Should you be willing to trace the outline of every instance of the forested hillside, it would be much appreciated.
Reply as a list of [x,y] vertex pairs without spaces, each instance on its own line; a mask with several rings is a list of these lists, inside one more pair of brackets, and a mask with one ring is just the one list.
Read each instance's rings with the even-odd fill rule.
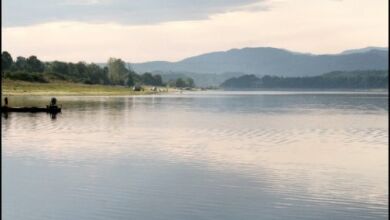
[[227,89],[251,89],[274,88],[303,88],[326,89],[365,89],[384,88],[388,88],[388,70],[365,70],[363,71],[335,71],[317,76],[307,77],[288,77],[268,76],[258,77],[254,75],[246,75],[239,77],[235,77],[227,80],[221,84],[221,87]]

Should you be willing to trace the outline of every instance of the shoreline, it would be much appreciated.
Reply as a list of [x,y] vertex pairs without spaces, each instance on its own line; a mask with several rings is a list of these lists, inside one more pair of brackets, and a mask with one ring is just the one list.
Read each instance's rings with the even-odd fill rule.
[[144,91],[133,91],[131,87],[120,86],[104,85],[95,84],[95,85],[76,83],[60,81],[45,83],[40,83],[21,81],[2,79],[2,87],[1,91],[3,96],[63,96],[128,96],[145,95],[164,94],[179,91],[174,88],[160,87],[156,87],[157,91],[152,90],[153,86],[144,86]]

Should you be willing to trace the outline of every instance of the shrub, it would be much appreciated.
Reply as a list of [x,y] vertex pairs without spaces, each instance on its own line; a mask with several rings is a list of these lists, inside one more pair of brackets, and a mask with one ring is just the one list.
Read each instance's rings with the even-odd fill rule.
[[5,74],[5,78],[9,78],[9,79],[25,81],[34,82],[38,82],[45,83],[49,82],[43,77],[43,74],[39,73],[29,73],[22,71],[18,71],[14,72],[6,72]]

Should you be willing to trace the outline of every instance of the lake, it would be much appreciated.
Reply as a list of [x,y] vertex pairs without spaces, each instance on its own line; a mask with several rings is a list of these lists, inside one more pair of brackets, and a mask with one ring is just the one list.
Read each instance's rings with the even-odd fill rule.
[[[56,97],[63,108],[63,112],[54,118],[45,113],[10,113],[2,116],[2,217],[6,220],[49,219],[53,220],[84,219],[145,219],[149,220],[214,219],[226,220],[257,219],[388,219],[388,94],[379,92],[264,91],[252,92],[215,92],[187,92],[180,94],[122,97]],[[10,97],[9,104],[13,106],[30,105],[47,105],[51,97],[32,97]]]

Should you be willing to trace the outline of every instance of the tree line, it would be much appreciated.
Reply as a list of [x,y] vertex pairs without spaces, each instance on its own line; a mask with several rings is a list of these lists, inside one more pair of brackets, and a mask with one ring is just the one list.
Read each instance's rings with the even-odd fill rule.
[[360,71],[336,71],[317,76],[305,77],[291,77],[271,76],[267,75],[262,77],[258,77],[254,75],[246,75],[239,77],[230,78],[221,84],[222,88],[260,89],[265,88],[291,88],[336,89],[363,89],[384,88],[388,88],[388,70],[362,70]]
[[[61,80],[89,84],[119,85],[126,86],[142,85],[161,86],[167,85],[163,81],[161,75],[148,73],[138,74],[132,70],[131,66],[120,59],[116,58],[109,58],[106,66],[99,65],[94,63],[77,62],[77,63],[57,61],[47,62],[40,61],[36,56],[25,57],[19,56],[14,60],[9,52],[3,51],[1,55],[2,59],[2,78],[7,78],[15,80],[21,80],[35,82],[48,82],[54,80]],[[194,86],[193,80],[183,79],[179,78],[173,83],[169,81],[169,85],[179,87],[185,87],[188,85]]]

